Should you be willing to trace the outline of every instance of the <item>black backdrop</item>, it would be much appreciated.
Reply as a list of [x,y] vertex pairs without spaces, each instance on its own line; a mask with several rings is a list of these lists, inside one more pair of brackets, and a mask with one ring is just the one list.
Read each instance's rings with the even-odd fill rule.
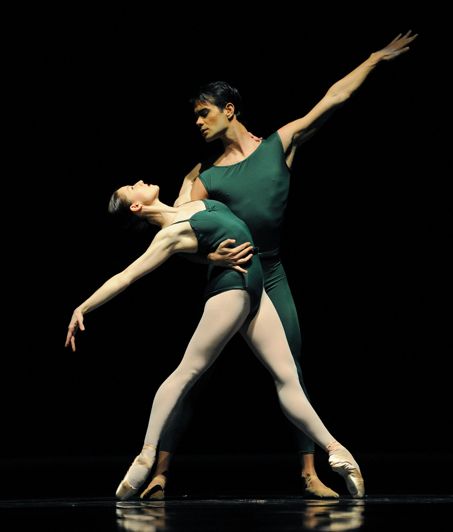
[[[123,268],[148,245],[143,235],[122,235],[112,228],[105,206],[114,188],[138,178],[161,185],[161,198],[172,203],[185,173],[214,147],[205,145],[196,129],[188,100],[199,83],[223,78],[240,87],[245,105],[243,120],[251,131],[264,137],[310,109],[330,85],[399,33],[411,29],[421,34],[409,53],[376,69],[362,87],[296,155],[281,252],[300,315],[304,337],[303,369],[311,398],[331,431],[358,452],[416,451],[429,453],[451,450],[446,431],[451,420],[447,363],[451,353],[451,198],[448,193],[449,173],[440,127],[449,127],[443,116],[442,34],[425,13],[306,12],[295,17],[290,10],[245,14],[232,7],[216,12],[194,7],[172,14],[171,9],[69,10],[39,14],[21,62],[20,109],[26,113],[19,125],[25,137],[19,165],[25,169],[18,192],[22,200],[12,219],[20,222],[14,249],[18,260],[5,322],[5,435],[5,457],[132,455],[140,448],[156,386],[175,368],[200,315],[204,268],[177,257],[86,318],[86,332],[78,336],[78,352],[62,348],[72,310],[109,276]],[[214,375],[198,398],[196,415],[180,447],[184,452],[275,452],[295,449],[288,423],[280,413],[271,379],[240,339],[234,339],[218,361]]]

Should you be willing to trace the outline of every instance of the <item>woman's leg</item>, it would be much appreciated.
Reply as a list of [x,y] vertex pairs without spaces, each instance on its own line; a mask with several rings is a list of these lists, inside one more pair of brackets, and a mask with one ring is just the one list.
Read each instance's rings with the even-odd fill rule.
[[296,368],[281,321],[269,297],[264,291],[261,301],[260,307],[255,317],[245,331],[241,331],[254,352],[272,374],[277,390],[279,400],[283,411],[290,421],[306,434],[317,444],[329,454],[329,462],[334,470],[345,477],[349,491],[353,496],[362,497],[364,493],[363,482],[359,467],[347,450],[339,444],[325,426],[308,400],[300,384]]
[[157,446],[162,431],[168,418],[178,402],[183,399],[184,395],[197,380],[214,362],[226,344],[241,327],[250,311],[250,302],[248,293],[244,290],[230,290],[211,297],[206,303],[202,317],[188,345],[185,353],[178,367],[162,384],[155,395],[142,451],[135,459],[117,490],[116,495],[122,499],[128,498],[136,492],[146,479],[153,465]]
[[[268,258],[261,261],[263,269],[265,289],[277,312],[283,326],[289,346],[297,368],[299,381],[308,399],[309,395],[305,386],[301,369],[302,345],[302,339],[297,310],[294,301],[283,266],[278,258]],[[295,438],[302,466],[301,474],[304,484],[304,494],[310,497],[323,498],[338,498],[339,494],[329,488],[318,478],[315,467],[315,449],[313,441],[293,424]]]

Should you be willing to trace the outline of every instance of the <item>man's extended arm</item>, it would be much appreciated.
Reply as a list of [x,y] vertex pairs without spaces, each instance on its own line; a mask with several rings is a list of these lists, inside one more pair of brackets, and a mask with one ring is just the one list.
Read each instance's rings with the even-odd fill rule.
[[365,61],[344,77],[332,85],[324,96],[305,116],[287,124],[278,130],[283,146],[285,153],[293,144],[298,145],[304,142],[315,133],[324,122],[329,118],[333,111],[350,98],[350,97],[362,84],[374,68],[382,61],[392,60],[403,53],[409,50],[409,44],[418,36],[410,31],[404,35],[400,34],[386,46],[380,50],[372,53]]
[[198,163],[185,177],[177,198],[174,203],[174,207],[177,207],[185,203],[198,199],[203,199],[207,198],[207,193],[202,197],[192,197],[194,183],[200,173],[201,167],[201,163]]

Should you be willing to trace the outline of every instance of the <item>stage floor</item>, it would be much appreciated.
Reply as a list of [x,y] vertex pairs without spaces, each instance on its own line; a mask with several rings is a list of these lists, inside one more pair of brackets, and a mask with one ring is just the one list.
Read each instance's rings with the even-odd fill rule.
[[451,531],[451,517],[453,510],[453,496],[426,495],[408,495],[368,496],[363,500],[343,499],[326,501],[308,500],[293,496],[280,496],[261,498],[210,498],[202,499],[178,498],[162,501],[118,501],[109,498],[12,500],[0,502],[1,528],[6,531],[42,530],[71,532],[76,531],[92,532],[116,531],[156,532],[160,531],[185,532],[226,531],[307,531],[346,531],[350,530],[371,531],[400,530]]
[[385,532],[389,530],[436,532],[453,530],[453,456],[449,453],[375,453],[357,455],[365,479],[366,497],[362,500],[348,499],[343,479],[328,468],[326,460],[318,459],[318,472],[323,480],[340,493],[341,498],[332,500],[303,499],[297,461],[293,454],[224,455],[176,455],[167,488],[165,501],[141,501],[138,497],[127,501],[116,501],[114,493],[129,464],[131,457],[54,457],[30,459],[5,459],[0,462],[0,529],[6,532],[39,530],[64,532],[117,531],[155,532],[254,531],[272,532],[299,531],[345,531],[352,530]]

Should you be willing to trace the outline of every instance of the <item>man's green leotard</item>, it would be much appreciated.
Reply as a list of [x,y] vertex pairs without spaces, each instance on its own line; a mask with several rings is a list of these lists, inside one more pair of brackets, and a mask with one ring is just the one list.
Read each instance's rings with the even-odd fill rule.
[[[279,255],[281,229],[289,191],[290,175],[279,135],[275,132],[261,143],[254,152],[241,162],[227,166],[210,166],[203,168],[199,177],[209,194],[209,198],[218,200],[225,204],[240,218],[245,221],[253,237],[254,244],[258,247],[264,279],[264,286],[278,313],[285,331],[291,351],[295,360],[301,384],[306,394],[299,362],[302,342],[298,317],[295,305]],[[190,402],[186,401],[182,408],[186,413],[176,414],[161,439],[161,450],[171,451],[175,449],[180,435],[189,419]],[[314,443],[303,433],[295,429],[299,452],[314,453]],[[232,232],[228,238],[236,238]]]
[[[253,153],[241,162],[227,166],[211,166],[202,170],[199,177],[206,189],[211,199],[216,199],[223,202],[240,218],[245,221],[251,232],[255,244],[259,249],[264,278],[264,287],[275,307],[282,322],[297,368],[301,384],[306,394],[299,362],[302,342],[299,322],[297,312],[284,269],[279,256],[281,229],[289,191],[290,173],[279,135],[275,132],[262,142]],[[305,434],[295,429],[300,452],[314,452],[314,444]]]

